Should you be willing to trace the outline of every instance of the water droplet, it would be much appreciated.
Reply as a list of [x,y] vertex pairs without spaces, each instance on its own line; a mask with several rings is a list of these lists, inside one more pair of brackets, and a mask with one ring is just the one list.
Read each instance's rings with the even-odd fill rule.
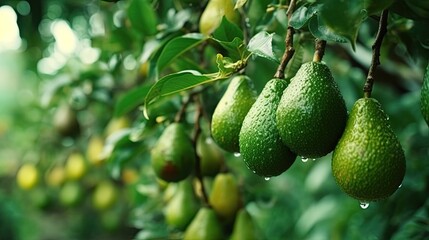
[[264,178],[266,181],[270,180],[270,177],[266,177]]
[[309,159],[305,157],[301,157],[302,162],[307,162],[308,160]]
[[238,152],[235,152],[234,155],[236,157],[240,157],[242,155]]
[[256,171],[253,171],[254,174],[256,174]]
[[389,120],[390,119],[388,115],[386,119]]
[[312,161],[316,161],[316,158],[313,158]]
[[398,189],[402,187],[402,182],[398,187]]
[[363,209],[367,209],[369,207],[369,203],[367,202],[360,202],[360,207]]

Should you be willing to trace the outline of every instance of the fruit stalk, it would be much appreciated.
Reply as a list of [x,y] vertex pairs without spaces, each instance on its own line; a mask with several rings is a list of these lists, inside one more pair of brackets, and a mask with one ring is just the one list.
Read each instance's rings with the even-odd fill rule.
[[[193,97],[196,108],[195,117],[194,130],[192,138],[192,142],[194,147],[194,149],[196,149],[198,138],[201,132],[200,122],[203,112],[202,106],[198,95],[194,95],[189,98]],[[205,187],[201,170],[201,160],[199,156],[195,150],[195,175],[200,184],[198,185],[201,187],[202,199],[205,205],[209,207],[209,200]]]
[[380,66],[380,50],[382,43],[383,39],[387,32],[387,26],[388,10],[383,10],[380,18],[378,31],[373,45],[372,46],[372,58],[370,67],[368,73],[367,78],[363,87],[364,97],[367,98],[371,97],[372,87],[373,89],[374,78],[374,74],[376,69],[379,64]]
[[289,25],[289,22],[295,9],[296,2],[295,0],[291,0],[289,4],[289,6],[287,12],[288,25],[285,39],[285,43],[286,47],[280,63],[274,76],[274,78],[284,79],[284,72],[286,67],[288,63],[291,59],[294,54],[295,50],[293,47],[293,36],[295,32],[294,28]]
[[314,56],[313,57],[313,61],[316,62],[321,62],[323,58],[325,52],[326,44],[326,40],[316,39],[315,48]]

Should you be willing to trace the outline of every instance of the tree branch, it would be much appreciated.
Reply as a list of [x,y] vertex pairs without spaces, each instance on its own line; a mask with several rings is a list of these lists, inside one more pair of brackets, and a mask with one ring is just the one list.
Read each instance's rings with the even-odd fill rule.
[[286,67],[288,63],[292,57],[295,51],[293,47],[293,36],[295,32],[294,28],[292,28],[289,24],[291,18],[296,4],[296,0],[290,0],[289,6],[287,12],[288,25],[285,40],[285,50],[280,63],[274,76],[274,78],[284,79],[284,72]]
[[326,40],[316,39],[315,48],[314,56],[313,57],[313,61],[316,62],[321,62],[323,58],[325,52],[326,44]]
[[383,10],[379,23],[379,28],[373,45],[372,46],[372,59],[370,67],[368,73],[367,78],[363,87],[364,97],[367,98],[371,97],[372,87],[373,89],[374,78],[374,74],[376,69],[380,63],[380,50],[382,43],[383,39],[387,32],[387,28],[388,10]]
[[201,130],[200,121],[203,115],[203,109],[198,95],[194,95],[193,98],[196,107],[195,116],[194,130],[192,138],[193,145],[195,150],[195,175],[198,181],[199,181],[199,185],[201,188],[202,199],[204,203],[206,206],[210,206],[209,200],[205,187],[201,170],[201,159],[196,150],[199,134],[200,136]]
[[181,122],[185,115],[187,106],[188,106],[192,99],[192,95],[189,95],[188,98],[183,101],[181,107],[177,113],[176,114],[174,120],[176,122]]

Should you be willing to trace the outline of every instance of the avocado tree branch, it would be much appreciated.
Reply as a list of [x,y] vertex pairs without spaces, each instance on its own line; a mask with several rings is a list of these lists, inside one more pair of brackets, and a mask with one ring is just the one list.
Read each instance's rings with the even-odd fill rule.
[[326,40],[316,39],[315,48],[314,56],[313,57],[313,61],[316,62],[321,62],[323,58],[325,52],[326,44]]
[[197,148],[197,144],[199,135],[201,134],[201,130],[200,121],[203,115],[203,110],[200,99],[199,100],[199,95],[194,95],[193,98],[196,107],[195,116],[194,130],[192,138],[193,146],[195,150],[195,175],[199,183],[199,187],[201,188],[202,199],[204,203],[206,206],[210,206],[209,200],[205,187],[201,170],[201,159],[196,150]]
[[281,61],[278,67],[274,76],[274,78],[284,79],[284,72],[286,67],[288,63],[292,57],[295,51],[293,47],[293,36],[295,32],[294,28],[289,25],[290,20],[295,9],[296,4],[296,0],[290,0],[289,6],[287,12],[288,25],[285,40],[285,50],[282,57]]
[[373,45],[372,46],[372,58],[371,63],[365,83],[363,88],[364,96],[364,97],[368,98],[371,97],[372,87],[373,89],[374,78],[374,74],[376,69],[380,63],[380,50],[382,43],[383,39],[387,32],[387,28],[388,10],[383,10],[380,18],[378,31]]
[[176,114],[174,120],[175,122],[179,122],[184,118],[186,111],[187,106],[188,106],[192,99],[192,97],[191,95],[183,101],[181,106],[179,110]]

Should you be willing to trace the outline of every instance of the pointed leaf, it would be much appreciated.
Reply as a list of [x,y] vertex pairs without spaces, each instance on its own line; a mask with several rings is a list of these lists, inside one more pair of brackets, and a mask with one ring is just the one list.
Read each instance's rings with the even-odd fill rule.
[[229,42],[225,41],[221,41],[216,39],[212,39],[218,42],[227,52],[227,55],[232,59],[235,61],[241,60],[243,58],[247,57],[246,51],[247,51],[246,47],[242,39],[238,38],[234,38],[233,40]]
[[312,17],[316,15],[318,11],[320,11],[322,4],[318,4],[316,5],[312,5],[308,7],[304,5],[299,8],[295,11],[294,12],[291,19],[289,23],[290,26],[296,29],[299,29],[306,25],[306,24]]
[[349,0],[345,1],[331,0],[326,0],[323,5],[319,13],[320,18],[324,22],[326,27],[328,28],[337,35],[341,36],[349,40],[352,45],[353,49],[354,49],[356,39],[359,28],[364,19],[367,17],[366,11],[363,11],[364,6],[362,0]]
[[204,42],[208,38],[203,35],[198,33],[190,33],[173,39],[169,42],[166,45],[163,49],[159,57],[157,62],[157,66],[158,72],[162,71],[164,68],[176,58],[185,52]]
[[252,53],[278,63],[279,61],[274,55],[272,48],[272,42],[273,34],[270,34],[264,31],[260,32],[250,39],[248,46],[248,51],[252,52]]
[[140,32],[144,34],[149,36],[154,35],[157,31],[156,27],[157,23],[157,20],[155,12],[149,0],[132,0],[128,8],[127,13],[132,26]]
[[317,16],[313,16],[315,17],[311,18],[308,24],[309,29],[313,36],[316,38],[322,39],[328,41],[333,41],[342,43],[346,43],[348,39],[343,36],[339,35],[330,28],[326,26],[322,20]]
[[117,117],[121,116],[127,113],[133,109],[144,103],[144,100],[151,87],[151,85],[143,85],[129,91],[125,94],[120,97],[116,102],[114,115]]
[[221,23],[217,29],[213,32],[213,38],[214,38],[220,41],[224,41],[228,42],[232,41],[236,38],[244,39],[243,38],[243,33],[241,29],[235,24],[227,20],[227,19],[224,15],[221,22]]
[[201,85],[207,83],[217,80],[221,79],[217,73],[213,74],[206,74],[204,75],[199,72],[191,70],[187,70],[176,73],[168,75],[162,78],[153,85],[146,96],[145,101],[145,111],[147,110],[147,106],[151,104],[159,98],[165,96],[169,95]]

